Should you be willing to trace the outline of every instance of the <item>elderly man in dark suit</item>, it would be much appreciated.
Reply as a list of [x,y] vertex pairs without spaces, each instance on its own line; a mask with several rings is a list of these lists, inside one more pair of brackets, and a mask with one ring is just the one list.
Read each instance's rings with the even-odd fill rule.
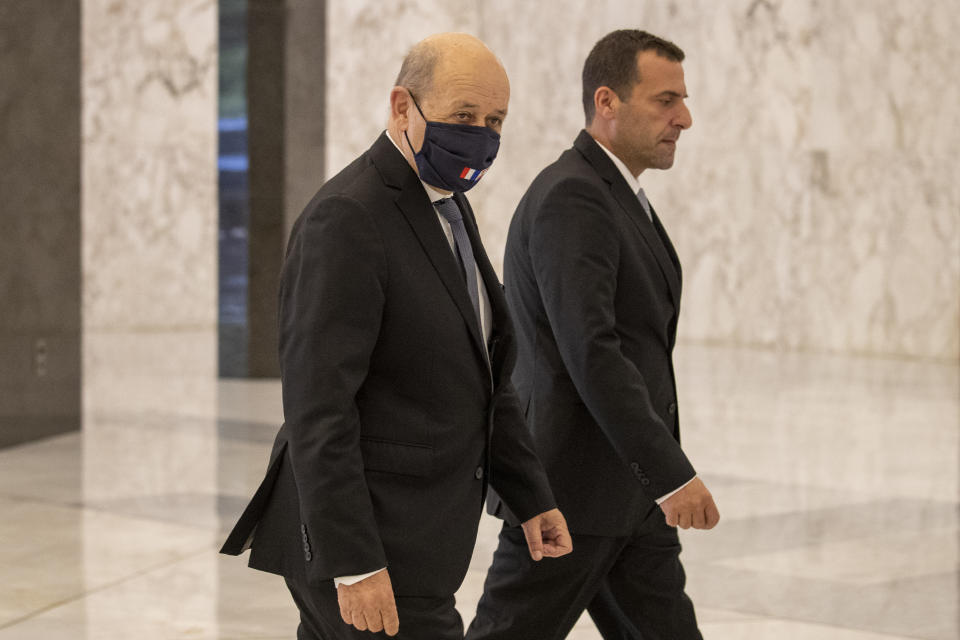
[[333,640],[386,634],[412,640],[461,640],[464,627],[454,607],[454,594],[466,575],[489,482],[522,522],[532,559],[569,553],[570,538],[531,442],[509,376],[517,354],[503,292],[481,244],[473,213],[463,193],[479,180],[496,155],[510,90],[500,61],[478,40],[465,34],[441,34],[417,44],[405,60],[391,94],[388,129],[371,148],[322,187],[293,227],[282,274],[280,296],[280,353],[285,423],[277,435],[266,477],[223,547],[224,553],[237,554],[252,545],[251,567],[283,575],[301,614],[298,640]]
[[680,447],[676,390],[672,357],[680,303],[681,273],[678,258],[657,215],[640,189],[638,177],[645,169],[672,167],[678,137],[691,123],[682,68],[683,52],[673,44],[642,31],[624,30],[608,34],[595,45],[583,68],[583,98],[587,127],[564,154],[537,176],[518,206],[509,231],[504,268],[507,297],[518,328],[519,358],[514,380],[540,455],[560,506],[568,520],[576,552],[547,565],[533,565],[522,556],[522,534],[507,496],[491,496],[491,509],[506,520],[468,640],[560,640],[586,608],[605,639],[682,640],[701,639],[679,559],[680,547],[675,527],[712,528],[720,518],[713,499]]

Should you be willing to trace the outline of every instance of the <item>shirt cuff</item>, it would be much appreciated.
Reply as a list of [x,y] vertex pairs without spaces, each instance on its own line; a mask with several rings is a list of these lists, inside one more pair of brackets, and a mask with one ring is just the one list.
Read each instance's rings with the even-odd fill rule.
[[336,587],[342,584],[347,585],[352,585],[376,574],[386,569],[386,567],[378,570],[363,574],[347,576],[337,577],[334,578],[334,586]]
[[697,476],[695,476],[676,489],[663,496],[659,498],[655,501],[658,506],[692,482]]

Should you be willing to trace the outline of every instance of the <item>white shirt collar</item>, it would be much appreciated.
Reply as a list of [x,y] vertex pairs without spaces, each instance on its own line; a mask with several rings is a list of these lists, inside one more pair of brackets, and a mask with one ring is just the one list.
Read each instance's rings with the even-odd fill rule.
[[623,176],[628,185],[635,194],[639,191],[640,187],[639,179],[633,175],[622,160],[603,144],[599,140],[595,140],[600,147],[611,159]]
[[[440,199],[452,197],[453,194],[444,194],[422,180],[420,181],[424,188],[431,203],[435,202]],[[393,139],[388,130],[387,132],[387,137],[404,159],[404,161],[407,161],[400,146]]]
[[610,158],[623,176],[633,193],[637,195],[646,214],[652,221],[652,215],[649,203],[645,195],[642,191],[638,178],[632,174],[623,161],[604,145],[600,141],[595,139],[598,145]]

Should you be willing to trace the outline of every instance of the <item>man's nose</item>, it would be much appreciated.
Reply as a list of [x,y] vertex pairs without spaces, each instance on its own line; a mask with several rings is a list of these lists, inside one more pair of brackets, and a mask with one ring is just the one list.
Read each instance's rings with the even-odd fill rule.
[[682,129],[689,129],[692,125],[692,116],[686,104],[681,104],[680,111],[674,119],[674,124]]

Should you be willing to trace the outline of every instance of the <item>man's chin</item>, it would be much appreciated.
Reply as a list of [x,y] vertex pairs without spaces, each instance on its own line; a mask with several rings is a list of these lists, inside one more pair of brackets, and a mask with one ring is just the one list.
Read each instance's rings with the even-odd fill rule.
[[675,157],[671,154],[670,158],[660,158],[658,163],[655,167],[656,169],[665,170],[670,169],[674,164]]

